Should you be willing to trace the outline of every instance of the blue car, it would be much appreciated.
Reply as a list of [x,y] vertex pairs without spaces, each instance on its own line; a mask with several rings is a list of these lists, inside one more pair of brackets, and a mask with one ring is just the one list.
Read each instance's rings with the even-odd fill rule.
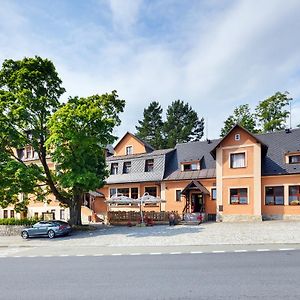
[[49,221],[40,221],[33,225],[32,227],[23,229],[21,233],[22,238],[25,239],[32,237],[36,237],[47,236],[51,239],[58,236],[64,236],[70,234],[70,233],[72,229],[70,225],[66,222],[58,220],[53,220]]

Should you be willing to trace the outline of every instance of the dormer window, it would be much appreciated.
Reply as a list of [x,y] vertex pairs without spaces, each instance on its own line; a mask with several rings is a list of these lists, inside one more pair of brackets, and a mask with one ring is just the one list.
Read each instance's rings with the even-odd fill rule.
[[300,154],[296,154],[294,155],[290,155],[289,158],[289,164],[300,164]]
[[28,146],[27,148],[26,146],[25,152],[26,150],[25,154],[25,158],[31,158],[32,156],[32,148]]
[[112,163],[111,166],[111,175],[115,175],[118,174],[118,163]]
[[192,171],[199,170],[200,168],[199,163],[197,162],[190,162],[186,163],[182,163],[182,165],[181,170],[184,171]]
[[127,146],[126,149],[126,155],[132,155],[133,153],[133,147],[131,146]]
[[152,172],[154,169],[154,160],[152,159],[147,159],[145,163],[145,172]]
[[131,171],[131,162],[124,162],[123,167],[123,173],[126,174],[130,173]]

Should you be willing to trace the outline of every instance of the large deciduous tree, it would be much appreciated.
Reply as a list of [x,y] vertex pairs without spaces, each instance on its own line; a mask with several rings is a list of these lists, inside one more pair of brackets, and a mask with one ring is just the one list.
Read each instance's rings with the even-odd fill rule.
[[[18,61],[8,60],[4,61],[0,74],[0,206],[5,207],[13,203],[17,209],[21,210],[25,208],[27,202],[18,195],[31,194],[38,200],[45,200],[50,193],[54,195],[58,201],[70,208],[71,224],[81,224],[81,204],[84,193],[101,186],[106,175],[105,166],[104,149],[107,144],[113,142],[115,138],[112,134],[113,128],[121,122],[118,115],[123,109],[125,104],[123,100],[119,100],[115,90],[111,94],[97,95],[85,98],[72,97],[64,104],[60,104],[59,99],[65,90],[52,62],[46,59],[35,57]],[[27,164],[21,158],[19,149],[24,149],[27,145],[31,145],[39,160],[38,164]],[[56,170],[49,168],[49,158],[56,164]]]
[[193,141],[197,141],[201,139],[203,135],[204,125],[204,118],[199,119],[197,113],[193,110],[189,104],[184,102],[180,100],[176,100],[171,103],[167,108],[166,121],[164,125],[164,130],[166,138],[166,146],[172,148],[178,143]]
[[262,128],[262,132],[271,132],[284,129],[286,120],[290,113],[286,108],[293,99],[288,97],[289,93],[287,92],[282,93],[277,91],[274,95],[260,102],[256,108],[256,115],[259,122]]
[[159,103],[153,100],[148,107],[144,109],[143,115],[143,119],[138,121],[139,125],[136,127],[137,131],[136,135],[146,141],[156,149],[160,149],[164,147],[163,127],[162,112],[163,111]]
[[232,115],[231,115],[226,119],[224,123],[224,127],[221,130],[221,137],[224,137],[232,128],[235,124],[239,124],[250,132],[253,133],[257,133],[258,131],[256,128],[256,124],[255,115],[252,113],[248,104],[244,104],[235,108]]

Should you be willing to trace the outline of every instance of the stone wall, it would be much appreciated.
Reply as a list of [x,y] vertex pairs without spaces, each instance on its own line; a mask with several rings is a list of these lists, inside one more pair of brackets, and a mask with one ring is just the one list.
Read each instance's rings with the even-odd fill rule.
[[23,228],[27,227],[26,226],[14,225],[0,225],[0,236],[11,236],[20,235],[21,232]]
[[222,222],[258,222],[262,221],[262,217],[261,216],[249,215],[222,215]]
[[300,221],[300,215],[289,215],[273,214],[264,214],[263,216],[263,220],[285,220],[296,221]]

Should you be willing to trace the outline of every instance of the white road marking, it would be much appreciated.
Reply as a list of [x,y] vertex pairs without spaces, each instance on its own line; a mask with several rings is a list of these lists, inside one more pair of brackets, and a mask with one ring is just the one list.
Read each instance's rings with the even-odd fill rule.
[[102,256],[104,256],[104,254],[94,254],[93,256],[97,257]]
[[174,255],[182,254],[182,252],[172,252],[169,254]]
[[114,253],[110,255],[114,256],[120,256],[124,254],[121,253]]
[[129,255],[135,256],[142,255],[142,253],[130,253]]
[[279,251],[290,251],[295,250],[295,248],[280,248]]
[[263,252],[272,251],[269,249],[258,249],[255,251],[259,252]]
[[40,257],[53,257],[53,255],[43,255]]
[[87,255],[81,254],[77,254],[76,257],[83,257]]
[[204,252],[200,251],[191,251],[190,254],[202,254]]
[[70,255],[64,254],[60,255],[58,256],[60,257],[68,257]]
[[215,250],[217,251],[212,251],[212,253],[225,253],[227,251],[221,250]]
[[163,253],[157,252],[153,252],[148,254],[152,255],[161,255]]
[[39,256],[36,255],[30,255],[26,257],[32,258],[35,258]]
[[234,250],[234,252],[239,253],[246,252],[249,250],[240,249],[238,250]]

